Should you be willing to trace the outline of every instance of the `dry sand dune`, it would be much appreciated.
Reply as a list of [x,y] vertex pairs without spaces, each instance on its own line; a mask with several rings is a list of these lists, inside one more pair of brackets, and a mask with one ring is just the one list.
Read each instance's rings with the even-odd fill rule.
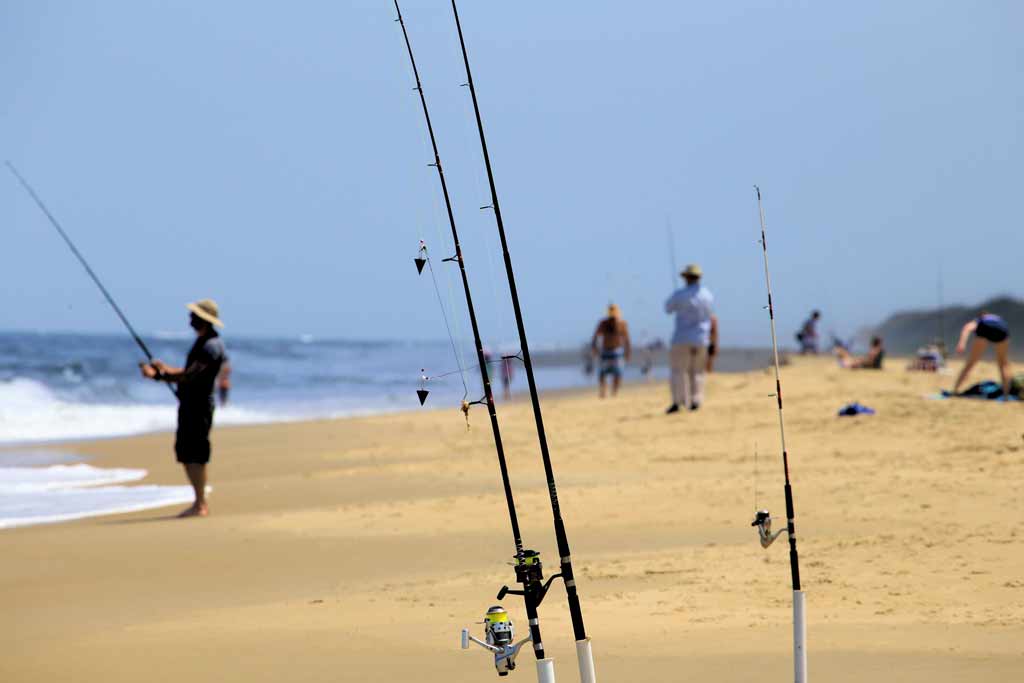
[[[0,599],[3,605],[0,681],[486,681],[495,677],[487,654],[458,649],[459,629],[479,620],[501,585],[512,581],[510,533],[485,412],[476,409],[468,431],[457,408],[346,420],[216,430],[210,519],[178,521],[156,511],[0,532]],[[951,379],[892,368],[881,373],[841,371],[827,359],[798,359],[784,371],[788,431],[808,613],[809,676],[819,681],[1024,681],[1024,530],[1019,530],[1024,462],[1022,406],[923,399]],[[545,399],[545,414],[586,617],[601,681],[791,681],[789,568],[784,540],[764,552],[749,525],[755,505],[754,449],[759,450],[758,503],[783,517],[781,469],[771,376],[765,372],[712,376],[706,408],[696,414],[662,415],[667,393],[662,385],[630,386],[616,400],[561,395]],[[517,402],[499,407],[527,546],[540,550],[550,572],[557,559],[529,404]],[[166,433],[77,445],[99,465],[149,467],[156,483],[181,483]],[[562,587],[556,584],[541,610],[543,637],[562,681],[578,680]],[[876,407],[876,416],[838,419],[835,410],[850,399]],[[524,652],[514,678],[533,679],[531,656]],[[524,634],[522,605],[510,598],[506,603]]]

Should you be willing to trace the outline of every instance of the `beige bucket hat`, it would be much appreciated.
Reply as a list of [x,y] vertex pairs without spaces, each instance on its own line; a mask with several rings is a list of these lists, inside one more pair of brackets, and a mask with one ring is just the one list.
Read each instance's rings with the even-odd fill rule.
[[685,268],[681,273],[682,277],[687,277],[698,278],[702,277],[703,273],[701,267],[697,264],[688,264]]
[[198,317],[218,327],[224,327],[223,323],[219,318],[219,308],[215,301],[211,299],[204,299],[187,304],[186,308],[192,313]]

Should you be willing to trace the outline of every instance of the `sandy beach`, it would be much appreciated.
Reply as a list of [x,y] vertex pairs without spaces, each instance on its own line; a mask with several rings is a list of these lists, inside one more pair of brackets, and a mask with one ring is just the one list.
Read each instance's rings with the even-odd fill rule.
[[[478,621],[503,583],[512,583],[512,544],[486,413],[478,407],[467,425],[456,407],[357,419],[215,429],[210,518],[175,521],[176,508],[0,531],[0,599],[2,603],[0,681],[133,681],[484,681],[496,678],[487,653],[459,650],[459,629]],[[820,681],[1024,681],[1024,532],[1018,529],[1024,456],[1019,405],[924,399],[952,382],[949,376],[905,372],[898,358],[884,372],[842,372],[831,359],[797,359],[782,370],[801,556],[808,608],[809,675]],[[783,518],[782,475],[771,375],[759,372],[712,375],[706,407],[697,414],[663,415],[668,393],[662,384],[628,386],[616,400],[600,401],[589,393],[547,396],[544,403],[558,485],[599,674],[602,681],[786,681],[792,678],[788,556],[783,539],[765,552],[749,525],[756,503]],[[541,551],[549,574],[557,563],[549,508],[529,405],[518,400],[499,407],[526,545]],[[97,466],[149,468],[147,483],[182,484],[169,433],[70,445]],[[556,584],[540,611],[544,639],[561,681],[578,680],[562,585]],[[838,406],[856,399],[878,410],[874,417],[836,418]],[[520,634],[527,633],[520,601],[505,599]],[[524,651],[515,680],[534,679],[532,655]],[[974,378],[995,377],[994,366],[984,363]]]

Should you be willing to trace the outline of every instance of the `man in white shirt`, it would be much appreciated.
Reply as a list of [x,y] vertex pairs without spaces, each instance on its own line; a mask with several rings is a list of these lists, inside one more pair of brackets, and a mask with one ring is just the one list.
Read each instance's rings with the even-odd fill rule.
[[712,311],[713,297],[709,290],[701,284],[702,270],[697,264],[689,264],[681,274],[686,283],[684,287],[673,293],[665,303],[666,313],[675,315],[675,324],[670,353],[672,403],[665,413],[677,413],[681,406],[694,411],[702,405],[705,376],[705,371],[710,371],[717,348],[718,329],[717,320]]

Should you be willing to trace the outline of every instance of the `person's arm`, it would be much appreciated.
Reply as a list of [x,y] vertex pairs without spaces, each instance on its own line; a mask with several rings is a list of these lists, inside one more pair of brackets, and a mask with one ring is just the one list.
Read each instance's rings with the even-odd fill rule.
[[230,388],[230,380],[232,369],[229,361],[226,358],[223,363],[217,379],[218,385],[219,388],[226,389]]
[[666,301],[664,307],[665,312],[668,314],[675,312],[676,308],[676,293],[674,292]]
[[186,368],[171,367],[159,360],[153,360],[151,366],[159,375],[156,379],[170,383],[180,384],[189,382],[193,378],[204,370],[209,365],[205,362],[198,360],[194,362]]
[[601,330],[601,324],[599,323],[594,332],[591,339],[590,348],[591,356],[596,356],[598,352],[597,345],[597,340],[600,334]]
[[966,347],[967,338],[977,329],[977,320],[971,320],[963,326],[956,349],[956,353],[963,353]]
[[716,315],[712,314],[710,318],[710,330],[708,352],[706,366],[707,372],[712,372],[714,365],[714,359],[718,351],[718,320]]
[[625,358],[627,361],[631,359],[632,351],[631,342],[627,323],[623,321],[622,324],[622,330],[624,345]]
[[158,359],[154,359],[151,363],[140,363],[139,366],[143,376],[149,379],[172,382],[177,381],[175,378],[184,374],[186,370],[179,368],[175,368],[167,365]]

